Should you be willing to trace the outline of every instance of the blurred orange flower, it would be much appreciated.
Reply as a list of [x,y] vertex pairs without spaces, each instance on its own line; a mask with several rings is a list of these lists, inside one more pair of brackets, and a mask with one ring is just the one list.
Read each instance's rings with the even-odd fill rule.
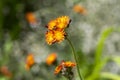
[[55,62],[57,58],[57,54],[56,53],[52,53],[49,55],[48,56],[46,59],[46,63],[47,65],[51,65]]
[[12,77],[12,74],[9,70],[7,66],[2,66],[0,69],[0,73],[1,73],[6,76],[8,77]]
[[30,12],[26,13],[26,18],[28,22],[32,24],[37,23],[37,20],[33,12]]
[[76,64],[70,61],[65,61],[67,62],[63,61],[62,61],[60,65],[58,65],[55,69],[54,74],[56,74],[61,73],[59,72],[63,70],[62,69],[66,68],[70,68],[71,66],[71,68],[75,66],[76,66]]
[[83,6],[79,5],[75,5],[73,8],[74,11],[81,14],[86,15],[87,13],[87,11]]
[[25,66],[26,70],[29,70],[35,63],[34,59],[33,54],[30,53],[30,55],[29,53],[26,59],[26,65]]

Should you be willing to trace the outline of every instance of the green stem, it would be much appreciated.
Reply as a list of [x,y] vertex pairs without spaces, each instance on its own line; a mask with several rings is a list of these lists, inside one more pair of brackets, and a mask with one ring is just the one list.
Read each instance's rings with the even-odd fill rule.
[[66,39],[71,47],[72,48],[72,52],[74,56],[75,61],[76,61],[77,70],[80,80],[84,80],[82,77],[81,72],[80,74],[80,70],[78,64],[79,63],[77,59],[77,58],[74,47],[73,47],[72,43],[69,39],[69,38],[66,37]]

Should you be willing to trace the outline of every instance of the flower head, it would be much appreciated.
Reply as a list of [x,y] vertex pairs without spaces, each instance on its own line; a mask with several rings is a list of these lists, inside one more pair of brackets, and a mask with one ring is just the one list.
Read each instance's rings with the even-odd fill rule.
[[47,26],[49,30],[52,30],[56,28],[56,23],[57,25],[56,20],[51,20],[48,24]]
[[56,53],[52,53],[49,55],[48,56],[46,59],[46,63],[47,65],[51,65],[55,62],[57,57]]
[[54,31],[50,30],[52,31],[47,31],[46,34],[46,42],[50,45],[54,43],[55,41],[54,35]]
[[47,31],[46,36],[46,42],[50,45],[56,42],[60,42],[64,40],[65,36],[66,35],[64,31],[58,30],[49,30],[51,31]]
[[35,63],[34,59],[33,54],[29,54],[26,59],[26,63],[25,67],[28,71]]
[[73,8],[74,11],[81,14],[86,15],[87,13],[87,11],[83,6],[79,5],[75,5]]
[[26,13],[26,18],[29,23],[36,23],[37,21],[37,20],[33,12],[30,12]]
[[54,73],[57,74],[61,72],[64,73],[62,72],[66,73],[67,69],[74,67],[76,64],[70,61],[65,61],[67,62],[63,61],[62,60],[61,64],[56,67]]
[[54,30],[54,37],[56,41],[56,42],[60,42],[64,40],[65,36],[66,35],[64,31],[56,30]]
[[59,17],[56,19],[57,23],[56,27],[59,29],[64,29],[68,26],[70,22],[70,18],[67,16],[61,16],[63,17]]
[[47,25],[48,29],[50,30],[61,29],[65,29],[68,25],[70,22],[70,18],[67,16],[62,16],[60,17],[59,17],[55,19],[50,21]]

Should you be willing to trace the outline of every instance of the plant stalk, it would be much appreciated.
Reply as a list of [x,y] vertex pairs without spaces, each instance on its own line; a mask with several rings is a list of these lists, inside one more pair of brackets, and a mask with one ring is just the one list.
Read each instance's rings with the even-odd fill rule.
[[80,80],[84,80],[82,77],[78,64],[79,63],[77,59],[76,53],[71,41],[70,42],[69,38],[66,37],[66,39],[68,42],[72,50],[72,52],[74,56],[74,58],[76,62],[77,71],[79,76]]

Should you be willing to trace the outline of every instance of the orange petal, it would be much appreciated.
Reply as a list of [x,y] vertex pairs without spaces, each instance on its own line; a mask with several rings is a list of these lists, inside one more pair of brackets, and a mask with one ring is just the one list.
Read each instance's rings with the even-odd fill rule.
[[54,73],[54,74],[58,74],[62,69],[62,65],[60,65],[56,67]]

